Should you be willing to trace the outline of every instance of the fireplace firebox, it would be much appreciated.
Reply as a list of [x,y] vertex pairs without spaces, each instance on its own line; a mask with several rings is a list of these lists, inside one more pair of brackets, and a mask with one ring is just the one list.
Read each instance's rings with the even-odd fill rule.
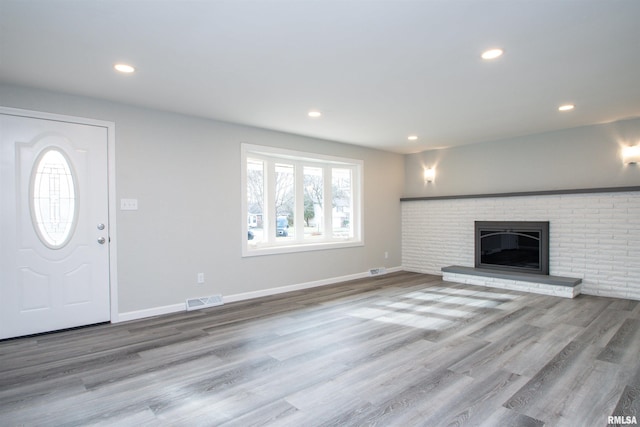
[[475,221],[475,267],[506,271],[549,275],[549,222],[515,221]]

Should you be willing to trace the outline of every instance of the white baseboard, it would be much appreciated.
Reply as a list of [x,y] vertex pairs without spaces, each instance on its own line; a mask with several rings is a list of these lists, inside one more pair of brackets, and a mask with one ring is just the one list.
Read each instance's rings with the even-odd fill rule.
[[[369,277],[369,271],[366,272],[320,280],[285,286],[257,291],[235,294],[227,296],[223,296],[223,301],[226,303],[239,301],[268,296],[299,290],[323,286],[362,278]],[[393,268],[387,268],[387,273],[401,271],[402,267],[395,267]]]
[[119,313],[118,318],[115,322],[112,318],[112,323],[116,323],[134,320],[167,314],[183,311],[186,311],[186,303],[181,303],[164,306],[128,312],[123,313]]
[[[369,271],[366,272],[314,281],[268,289],[223,296],[224,303],[228,303],[246,300],[289,292],[334,284],[362,278],[369,277]],[[119,313],[117,320],[112,319],[112,323],[116,323],[140,319],[177,312],[186,311],[186,303],[181,303],[158,307],[122,313]],[[403,267],[386,268],[387,273],[403,271]]]

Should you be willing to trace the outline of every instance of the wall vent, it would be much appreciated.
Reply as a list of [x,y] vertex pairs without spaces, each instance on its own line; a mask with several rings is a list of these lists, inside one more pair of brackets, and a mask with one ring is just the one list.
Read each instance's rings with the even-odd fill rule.
[[190,311],[210,307],[219,306],[224,304],[221,293],[216,295],[206,297],[198,298],[186,299],[186,307],[187,311]]
[[386,272],[387,272],[385,267],[380,267],[376,268],[373,268],[369,270],[369,274],[370,276],[374,276],[386,274]]

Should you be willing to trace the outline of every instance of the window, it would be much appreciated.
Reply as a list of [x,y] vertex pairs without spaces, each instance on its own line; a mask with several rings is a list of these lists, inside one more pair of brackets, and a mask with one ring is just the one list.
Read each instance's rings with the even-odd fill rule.
[[362,161],[252,145],[242,144],[242,151],[242,206],[242,215],[246,217],[242,233],[243,243],[243,256],[248,256],[362,245],[361,193],[362,183]]

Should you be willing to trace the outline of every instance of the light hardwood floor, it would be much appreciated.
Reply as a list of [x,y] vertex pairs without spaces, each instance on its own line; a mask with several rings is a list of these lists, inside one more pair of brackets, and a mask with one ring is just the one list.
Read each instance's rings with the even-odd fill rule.
[[403,272],[201,310],[112,325],[103,325],[0,342],[0,425],[214,426],[349,426],[353,425],[404,426],[477,425],[495,426],[606,426],[608,415],[637,415],[640,408],[640,306],[639,302],[582,295],[573,300],[448,283],[435,276]]

